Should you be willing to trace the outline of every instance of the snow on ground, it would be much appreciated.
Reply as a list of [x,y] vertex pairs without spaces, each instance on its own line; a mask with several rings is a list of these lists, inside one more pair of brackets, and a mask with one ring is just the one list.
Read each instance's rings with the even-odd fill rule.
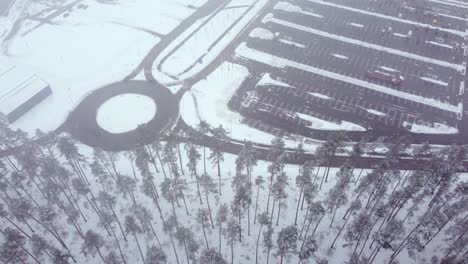
[[207,76],[206,80],[201,81],[194,86],[190,92],[185,93],[180,103],[181,115],[182,119],[189,125],[196,128],[200,121],[206,121],[213,127],[217,127],[221,125],[230,132],[229,136],[234,139],[243,140],[245,139],[260,143],[270,143],[275,136],[250,127],[242,123],[242,116],[235,112],[229,110],[227,104],[234,93],[249,74],[248,69],[242,66],[236,64],[225,62],[213,72]]
[[367,112],[378,116],[386,116],[386,114],[382,112],[376,110],[370,109],[365,109]]
[[393,33],[394,36],[406,38],[408,37],[408,35],[399,33]]
[[427,125],[417,124],[413,123],[415,124],[411,124],[411,132],[416,133],[440,134],[456,134],[458,133],[458,129],[454,127],[448,126],[444,124],[438,123],[434,123],[433,126]]
[[448,83],[447,82],[443,82],[443,81],[430,78],[426,77],[420,77],[420,79],[431,83],[437,84],[443,86],[448,86]]
[[302,44],[292,41],[285,39],[279,38],[281,39],[278,39],[279,42],[289,45],[300,48],[305,48],[306,46]]
[[[180,104],[181,114],[181,118],[190,126],[196,128],[201,120],[205,121],[213,127],[223,126],[229,133],[229,138],[240,140],[249,140],[256,143],[269,144],[274,137],[274,135],[256,129],[242,123],[243,117],[239,114],[228,109],[227,103],[232,96],[249,74],[248,69],[243,66],[227,62],[225,62],[203,80],[199,82],[184,94]],[[290,148],[295,148],[302,138],[287,137],[285,140],[286,146]],[[280,85],[280,82],[273,80],[268,74],[268,77],[263,76],[263,85],[268,84]],[[303,148],[307,151],[313,152],[317,146],[317,140]]]
[[284,82],[276,80],[272,78],[271,77],[269,73],[265,73],[257,84],[258,86],[271,85],[276,85],[281,86],[295,88]]
[[333,98],[326,95],[324,95],[320,93],[313,92],[309,92],[307,93],[313,96],[328,100],[333,99]]
[[274,8],[274,9],[281,10],[289,12],[301,13],[302,14],[318,18],[323,18],[323,16],[322,15],[307,11],[305,11],[299,6],[294,5],[288,2],[279,2]]
[[304,120],[312,122],[312,123],[309,127],[313,129],[328,130],[333,130],[352,131],[365,131],[367,130],[363,127],[346,121],[341,121],[341,123],[339,124],[331,122],[317,118],[301,113],[297,113],[300,118]]
[[346,60],[350,58],[344,55],[338,54],[336,54],[335,53],[331,55],[334,57],[339,59]]
[[[185,41],[181,46],[171,50],[175,51],[161,66],[161,70],[164,74],[177,77],[177,79],[184,79],[189,78],[194,75],[209,64],[213,59],[221,53],[224,49],[245,27],[256,15],[261,8],[266,4],[267,0],[262,0],[258,1],[250,0],[248,6],[222,10],[213,17],[203,26],[200,29],[192,30],[193,35],[187,39],[187,37],[180,37],[172,44],[176,46]],[[234,6],[246,4],[246,0],[233,0],[228,4]],[[157,68],[161,62],[159,57],[156,62],[153,68],[154,75],[160,75]]]
[[292,61],[247,47],[245,43],[242,43],[236,50],[237,55],[249,59],[264,63],[272,67],[280,68],[291,67],[299,69],[335,79],[351,83],[369,89],[392,95],[393,96],[399,97],[419,103],[425,104],[430,106],[449,111],[456,112],[460,112],[460,107],[444,103],[433,99],[398,91],[384,86],[371,83],[325,70]]
[[122,1],[115,4],[107,4],[89,0],[82,3],[87,5],[86,9],[74,9],[65,16],[59,16],[51,20],[52,24],[44,24],[31,31],[39,22],[34,21],[26,23],[8,43],[8,53],[0,56],[14,64],[30,68],[39,76],[50,84],[53,94],[48,98],[13,124],[13,128],[20,128],[32,133],[36,128],[46,131],[54,130],[63,122],[70,111],[90,92],[104,85],[114,82],[120,81],[136,67],[148,52],[160,40],[154,35],[147,32],[152,31],[165,34],[170,31],[191,13],[193,9],[187,7],[188,2],[198,7],[206,0],[190,1],[186,0],[170,1],[160,0]]
[[299,6],[294,5],[288,2],[279,2],[275,5],[274,9],[281,10],[289,12],[295,12],[300,13],[303,11],[301,7]]
[[333,56],[340,59],[347,60],[350,58],[344,55],[338,54],[332,54],[332,56]]
[[349,25],[359,28],[363,28],[364,26],[364,25],[357,23],[349,23]]
[[97,112],[97,122],[102,129],[112,133],[124,133],[136,129],[139,125],[148,123],[155,115],[157,107],[153,99],[144,95],[138,94],[123,94],[109,99],[100,106]]
[[426,43],[440,47],[449,48],[447,49],[451,49],[455,48],[451,45],[441,43],[433,41],[425,41],[425,43]]
[[446,67],[452,68],[459,71],[463,70],[465,68],[463,65],[435,59],[430,58],[399,50],[378,45],[374,44],[351,38],[345,37],[339,35],[333,34],[327,32],[304,26],[284,20],[275,18],[273,14],[269,14],[263,19],[263,23],[270,22],[289,27],[305,32],[321,36],[355,45],[362,46],[372,49],[389,53],[413,59]]
[[262,28],[255,28],[250,32],[249,36],[253,38],[257,38],[266,40],[270,40],[274,39],[274,34],[270,31],[266,29]]
[[384,66],[380,66],[381,69],[391,72],[395,72],[398,73],[399,71],[395,69]]

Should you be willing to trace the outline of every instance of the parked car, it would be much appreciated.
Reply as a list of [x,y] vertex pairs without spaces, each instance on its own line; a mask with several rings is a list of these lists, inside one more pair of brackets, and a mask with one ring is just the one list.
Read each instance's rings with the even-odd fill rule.
[[404,79],[399,72],[386,72],[380,69],[376,70],[371,70],[367,71],[366,76],[371,79],[381,80],[382,81],[391,83],[395,85],[400,86]]

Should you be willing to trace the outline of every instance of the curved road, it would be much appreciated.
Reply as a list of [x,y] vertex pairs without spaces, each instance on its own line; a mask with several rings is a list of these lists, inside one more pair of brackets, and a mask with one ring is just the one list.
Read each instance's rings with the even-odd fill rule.
[[[155,141],[158,137],[172,127],[173,123],[177,120],[179,109],[178,101],[172,93],[165,87],[158,83],[143,81],[125,81],[108,85],[97,90],[84,99],[70,115],[62,128],[69,132],[74,138],[87,145],[110,151],[119,151],[128,150],[140,145]],[[127,93],[132,93],[144,95],[152,98],[157,106],[157,112],[153,119],[148,122],[142,130],[136,129],[128,132],[116,134],[108,132],[99,126],[96,119],[98,109],[104,102],[113,97]],[[121,106],[124,107],[133,107],[131,106]]]

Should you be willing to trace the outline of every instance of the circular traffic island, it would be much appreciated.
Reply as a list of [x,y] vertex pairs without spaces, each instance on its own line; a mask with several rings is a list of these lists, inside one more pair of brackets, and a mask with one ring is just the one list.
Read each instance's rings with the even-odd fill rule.
[[74,138],[87,145],[109,151],[125,151],[154,141],[163,133],[172,127],[178,116],[178,101],[169,89],[158,83],[143,81],[125,81],[105,86],[95,91],[86,97],[73,111],[69,116],[64,127]]
[[137,94],[132,94],[123,94],[112,97],[101,105],[98,110],[96,119],[99,126],[103,129],[111,133],[119,134],[120,133],[125,133],[134,130],[140,125],[145,125],[151,121],[156,114],[156,109],[157,109],[155,101],[151,98],[145,95]]

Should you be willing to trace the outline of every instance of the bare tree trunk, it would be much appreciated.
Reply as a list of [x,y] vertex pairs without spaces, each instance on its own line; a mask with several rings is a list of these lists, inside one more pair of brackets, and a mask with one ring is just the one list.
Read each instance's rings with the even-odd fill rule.
[[183,167],[182,157],[180,149],[180,145],[178,143],[177,145],[177,149],[179,160],[181,171],[182,175],[186,175],[185,174]]
[[201,199],[201,194],[199,184],[199,178],[197,174],[195,174],[196,183],[197,187],[197,192],[199,199],[201,205],[203,205],[202,198]]
[[205,225],[203,218],[202,220],[202,229],[204,237],[204,238],[206,245],[207,249],[209,249],[209,245],[208,240],[206,236]]
[[259,184],[257,188],[256,201],[255,205],[254,218],[254,224],[256,224],[257,212],[258,207],[259,193],[260,186]]
[[218,156],[217,158],[217,168],[218,172],[219,186],[219,192],[220,196],[222,195],[221,188],[221,178],[220,165],[220,161]]
[[302,192],[303,194],[303,187],[301,187],[300,191],[297,205],[296,210],[294,225],[297,225],[297,221],[299,208],[301,200]]
[[205,192],[205,196],[207,205],[207,207],[209,214],[211,225],[213,229],[215,228],[214,226],[214,222],[213,219],[210,205],[209,201],[208,192]]
[[138,247],[140,255],[142,259],[143,263],[145,263],[144,255],[143,254],[140,244],[136,235],[133,231],[132,233],[133,235]]
[[259,243],[261,235],[261,231],[263,227],[262,223],[260,226],[258,235],[256,243],[256,251],[255,260],[255,264],[258,264],[258,255]]
[[277,217],[276,224],[278,227],[279,221],[281,210],[281,198],[279,198],[278,201],[278,212]]

